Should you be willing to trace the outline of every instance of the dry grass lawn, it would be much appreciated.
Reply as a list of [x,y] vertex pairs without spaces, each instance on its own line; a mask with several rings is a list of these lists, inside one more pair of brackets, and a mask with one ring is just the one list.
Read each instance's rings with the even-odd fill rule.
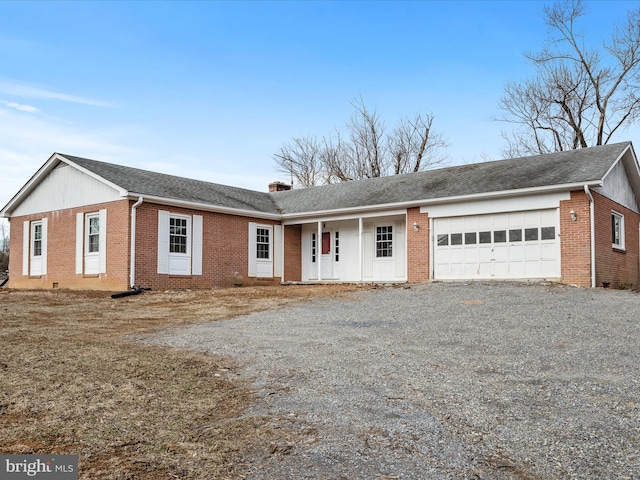
[[252,467],[244,462],[247,456],[277,454],[280,445],[287,445],[293,433],[286,428],[275,428],[274,419],[242,417],[243,412],[253,400],[251,385],[238,379],[232,359],[167,348],[135,345],[125,339],[127,334],[148,332],[170,325],[227,319],[242,314],[274,308],[323,296],[341,295],[358,288],[354,286],[316,286],[257,287],[204,291],[150,292],[114,300],[106,292],[38,291],[0,290],[0,454],[79,454],[80,478],[119,479],[235,479],[245,477]]

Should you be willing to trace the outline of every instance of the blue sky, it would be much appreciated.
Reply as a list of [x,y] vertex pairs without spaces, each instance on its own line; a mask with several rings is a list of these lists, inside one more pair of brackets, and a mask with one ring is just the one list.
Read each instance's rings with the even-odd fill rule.
[[[532,72],[522,53],[542,47],[548,33],[542,21],[543,2],[472,1],[352,2],[228,2],[144,1],[58,2],[0,1],[0,206],[7,202],[54,151],[264,191],[269,182],[285,177],[275,171],[272,155],[294,136],[327,135],[344,126],[352,112],[351,102],[360,97],[370,109],[376,110],[389,129],[402,116],[431,112],[435,117],[434,127],[450,142],[447,152],[450,165],[500,158],[503,142],[500,133],[507,125],[492,121],[505,83],[527,78]],[[587,2],[588,14],[581,26],[590,39],[600,42],[637,2]],[[619,141],[634,140],[632,130],[620,133]]]

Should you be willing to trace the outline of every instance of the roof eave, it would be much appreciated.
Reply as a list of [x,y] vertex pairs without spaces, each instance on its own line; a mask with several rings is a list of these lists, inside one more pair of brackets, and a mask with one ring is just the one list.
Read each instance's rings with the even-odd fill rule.
[[136,200],[143,196],[144,202],[190,209],[248,217],[258,218],[272,220],[279,220],[283,217],[279,214],[256,211],[258,210],[250,210],[238,209],[209,204],[149,195],[142,193],[128,192],[127,197],[131,200]]
[[515,197],[541,193],[549,193],[566,191],[581,190],[586,184],[590,187],[598,186],[602,186],[602,180],[591,180],[587,181],[565,184],[492,192],[427,199],[415,200],[407,202],[398,202],[360,207],[345,208],[290,214],[283,214],[281,218],[291,224],[291,220],[303,219],[322,216],[367,213],[390,210],[400,208],[410,208],[433,205],[462,202],[476,200],[489,200],[495,198]]

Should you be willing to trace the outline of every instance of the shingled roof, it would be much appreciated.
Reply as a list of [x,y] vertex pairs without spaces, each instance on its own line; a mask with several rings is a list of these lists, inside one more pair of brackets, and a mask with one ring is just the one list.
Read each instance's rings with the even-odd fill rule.
[[269,193],[256,191],[181,177],[87,159],[64,154],[59,154],[64,158],[88,170],[102,178],[126,190],[132,195],[146,195],[155,197],[240,210],[248,210],[263,213],[278,214],[277,207]]
[[309,213],[362,208],[408,203],[430,202],[500,192],[506,194],[532,189],[559,189],[586,184],[598,185],[614,164],[630,146],[630,142],[614,144],[549,154],[457,166],[401,175],[368,179],[294,190],[267,193],[154,172],[62,154],[56,155],[125,190],[130,197],[139,195],[209,207],[276,216],[284,215],[293,216]]
[[376,178],[281,192],[272,193],[283,213],[290,214],[410,202],[442,199],[495,192],[506,192],[527,189],[600,182],[614,163],[629,146],[630,142],[542,155],[464,165],[393,176]]

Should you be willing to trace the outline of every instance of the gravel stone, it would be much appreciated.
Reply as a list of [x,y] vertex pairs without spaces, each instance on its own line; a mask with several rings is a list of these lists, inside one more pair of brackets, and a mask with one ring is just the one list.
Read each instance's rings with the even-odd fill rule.
[[260,398],[246,415],[273,417],[274,427],[298,428],[300,442],[275,447],[269,457],[248,459],[253,467],[251,479],[640,479],[640,295],[625,290],[585,289],[553,284],[506,282],[436,282],[424,285],[387,287],[362,291],[346,298],[326,299],[228,320],[181,328],[146,337],[142,341],[232,356],[240,360],[242,374],[253,381]]

